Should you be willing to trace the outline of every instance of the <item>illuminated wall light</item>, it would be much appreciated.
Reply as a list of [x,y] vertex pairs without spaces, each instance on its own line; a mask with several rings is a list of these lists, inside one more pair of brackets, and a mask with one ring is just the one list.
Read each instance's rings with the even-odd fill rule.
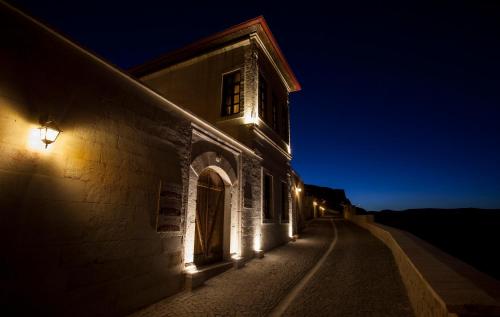
[[61,131],[57,126],[54,121],[49,120],[45,119],[40,119],[40,127],[31,129],[29,136],[28,144],[30,148],[40,150],[47,149],[49,145],[54,143],[57,139],[61,132]]
[[262,251],[262,236],[260,232],[254,236],[254,250],[257,251]]
[[32,127],[29,132],[27,145],[29,149],[38,151],[42,151],[46,149],[45,144],[41,141],[40,136],[40,132],[39,127]]
[[301,193],[302,189],[298,186],[296,186],[295,189],[296,195],[299,195]]
[[231,254],[231,258],[234,260],[238,260],[242,258],[241,257],[239,254],[235,253],[233,254]]
[[195,264],[194,263],[190,263],[188,264],[187,264],[184,271],[189,274],[193,274],[198,272],[198,270]]
[[247,124],[257,124],[258,122],[258,117],[250,112],[246,112],[244,116],[244,123]]
[[313,205],[315,208],[318,204],[316,201],[313,201]]
[[40,132],[40,140],[45,144],[45,148],[47,148],[51,143],[55,142],[61,131],[59,129],[52,127],[49,126],[47,122],[47,125],[45,125],[39,128]]

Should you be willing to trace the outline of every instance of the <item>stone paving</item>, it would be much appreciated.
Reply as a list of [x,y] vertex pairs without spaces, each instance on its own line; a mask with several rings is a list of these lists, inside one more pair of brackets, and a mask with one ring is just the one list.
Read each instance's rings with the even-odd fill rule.
[[266,253],[264,259],[255,259],[247,263],[243,269],[232,269],[205,282],[205,285],[191,292],[183,292],[163,300],[131,315],[135,317],[141,317],[152,316],[156,317],[173,316],[263,316],[268,315],[279,302],[290,290],[314,265],[326,250],[332,241],[334,233],[330,219],[319,219],[312,222],[297,241],[275,249]]
[[382,242],[373,236],[367,231],[351,223],[341,220],[335,220],[338,236],[336,247],[316,273],[297,296],[285,312],[283,316],[395,316],[399,317],[413,316],[413,312],[397,267],[391,252]]

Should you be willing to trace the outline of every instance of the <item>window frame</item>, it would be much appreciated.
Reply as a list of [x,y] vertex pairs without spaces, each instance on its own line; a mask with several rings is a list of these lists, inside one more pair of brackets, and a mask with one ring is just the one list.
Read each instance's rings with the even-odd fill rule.
[[[268,93],[269,91],[269,86],[266,79],[263,74],[259,72],[258,94],[258,112],[260,119],[264,121],[265,122],[267,121],[267,117],[266,112],[268,107],[269,99]],[[262,98],[262,92],[261,90],[263,86],[265,89],[264,98]]]
[[289,115],[290,117],[289,108],[289,104],[287,99],[282,105],[280,108],[281,125],[281,129],[280,134],[281,138],[288,144],[290,143],[290,138],[289,134],[290,124]]
[[[262,179],[261,202],[262,209],[261,215],[262,223],[273,223],[275,219],[274,214],[273,199],[274,195],[274,179],[273,175],[266,170],[262,168]],[[270,181],[269,190],[269,204],[268,202],[269,211],[268,209],[269,218],[266,217],[265,206],[265,200],[264,198],[266,193],[265,188],[265,180],[266,176],[269,177]]]
[[280,107],[280,97],[279,99],[275,92],[272,92],[271,105],[271,122],[270,124],[274,132],[280,135],[279,131],[278,118],[278,110]]
[[[241,67],[227,72],[222,73],[221,80],[221,85],[220,117],[224,118],[235,116],[243,113],[242,108],[243,103],[242,102],[242,97],[243,75]],[[230,114],[226,112],[228,106],[225,102],[227,97],[226,92],[230,89],[225,89],[225,80],[226,76],[230,76],[235,74],[239,72],[239,79],[238,83],[239,87],[238,98],[239,98],[238,107],[238,112],[233,111],[236,104],[234,102],[234,98],[236,95],[234,92],[235,83],[232,84],[231,105],[230,104],[231,109]]]
[[[283,180],[280,181],[281,187],[281,208],[280,222],[283,223],[290,223],[290,203],[289,199],[290,189],[288,182],[287,182]],[[286,218],[284,218],[284,215],[286,215]]]

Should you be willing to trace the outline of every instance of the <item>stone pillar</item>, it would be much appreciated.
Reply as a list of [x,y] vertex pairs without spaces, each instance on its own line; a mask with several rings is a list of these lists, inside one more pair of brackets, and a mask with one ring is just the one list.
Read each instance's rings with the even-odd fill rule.
[[262,245],[261,237],[262,239],[261,225],[262,221],[261,208],[261,178],[262,174],[260,162],[256,159],[244,156],[243,155],[242,160],[243,199],[243,208],[241,217],[242,231],[242,247],[241,251],[243,257],[253,257],[255,249],[260,249]]
[[259,77],[258,58],[258,52],[255,38],[251,37],[251,44],[246,47],[243,78],[244,80],[244,101],[243,105],[244,109],[244,123],[249,124],[256,123],[258,119],[258,81]]

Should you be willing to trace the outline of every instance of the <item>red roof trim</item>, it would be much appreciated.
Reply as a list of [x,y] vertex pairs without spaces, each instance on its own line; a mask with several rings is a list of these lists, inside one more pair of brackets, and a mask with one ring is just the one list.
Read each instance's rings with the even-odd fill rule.
[[282,61],[286,69],[290,74],[292,78],[291,79],[295,87],[295,91],[297,91],[301,90],[301,86],[291,68],[283,54],[278,44],[267,23],[263,16],[260,16],[256,18],[260,23],[263,29],[277,53],[279,57]]
[[259,16],[234,26],[223,31],[219,32],[172,52],[144,64],[135,67],[130,70],[132,73],[141,71],[157,64],[161,64],[161,61],[167,56],[171,57],[180,56],[190,51],[193,51],[211,42],[228,35],[242,30],[252,26],[260,24],[262,28],[286,70],[289,74],[293,85],[292,91],[297,91],[301,90],[301,86],[283,54],[276,40],[263,16]]

